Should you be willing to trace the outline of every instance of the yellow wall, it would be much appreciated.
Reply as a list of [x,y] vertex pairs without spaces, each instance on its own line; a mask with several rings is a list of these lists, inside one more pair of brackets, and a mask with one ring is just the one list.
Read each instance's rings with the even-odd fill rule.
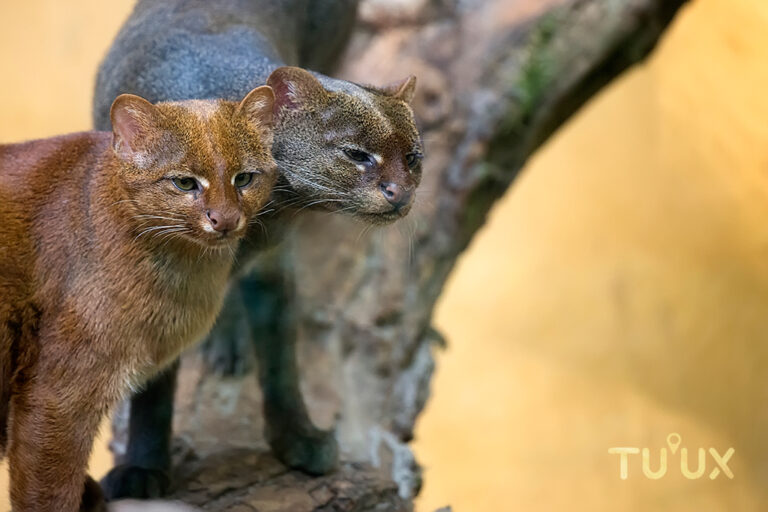
[[[459,511],[636,510],[640,511],[759,510],[768,500],[764,490],[768,473],[768,385],[768,85],[768,4],[763,0],[697,0],[680,19],[650,63],[630,73],[593,102],[535,158],[461,262],[440,305],[436,321],[449,337],[451,349],[440,357],[433,399],[419,425],[416,449],[426,468],[426,485],[418,510],[428,512],[449,502]],[[0,3],[0,143],[88,129],[93,72],[133,0],[30,0]],[[655,482],[641,477],[638,456],[631,460],[629,480],[618,479],[618,459],[606,452],[612,446],[650,447],[655,469],[659,450],[670,432],[680,432],[685,447],[736,448],[730,463],[736,477],[687,481],[678,474],[679,453],[670,458],[670,474]],[[92,466],[97,475],[109,464],[102,446]]]
[[[419,510],[429,512],[448,502],[460,511],[682,511],[768,510],[768,438],[768,3],[763,0],[697,0],[680,18],[650,63],[627,75],[594,101],[536,156],[510,194],[494,210],[491,221],[462,260],[438,309],[437,324],[449,334],[450,349],[440,358],[433,399],[418,428],[417,452],[426,467],[426,485]],[[737,450],[730,462],[736,477],[690,481],[680,476],[680,452],[669,458],[669,474],[654,482],[641,475],[639,456],[631,460],[629,479],[620,481],[618,456],[607,455],[609,446],[652,447],[652,469],[658,468],[659,451],[672,431],[682,435],[682,446]],[[707,474],[715,467],[709,458]]]
[[[56,0],[37,0],[9,1],[0,1],[0,102],[0,143],[10,142],[90,129],[90,108],[95,69],[121,24],[132,8],[134,0],[79,0],[75,2]],[[110,427],[105,423],[91,461],[91,473],[98,478],[111,466],[111,457],[106,447]],[[0,464],[0,512],[10,512],[7,497],[7,469],[5,464]]]

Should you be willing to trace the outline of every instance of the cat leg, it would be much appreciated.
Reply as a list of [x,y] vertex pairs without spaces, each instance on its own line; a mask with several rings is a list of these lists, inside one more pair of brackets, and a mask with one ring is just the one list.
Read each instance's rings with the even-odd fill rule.
[[240,286],[249,311],[249,316],[258,364],[258,372],[264,399],[264,409],[267,439],[274,453],[284,464],[311,474],[325,474],[335,468],[338,462],[338,447],[334,432],[319,429],[312,423],[301,395],[296,355],[296,338],[289,312],[291,303],[281,276],[269,276],[263,273],[251,275],[240,282]]
[[253,369],[255,356],[246,309],[239,287],[234,284],[227,295],[223,307],[214,327],[201,348],[209,372],[222,376],[241,376],[247,374]]
[[167,492],[170,482],[170,447],[172,431],[173,405],[179,362],[178,360],[162,372],[149,381],[141,391],[131,397],[127,452],[122,463],[111,470],[101,481],[104,492],[108,500],[114,500],[120,498],[137,498],[142,499],[162,497]]
[[264,397],[265,435],[275,455],[286,465],[314,475],[327,474],[338,465],[338,445],[333,430],[321,430],[315,426],[309,416],[300,391],[295,349],[295,338],[289,337],[278,343],[256,343],[261,385]]
[[76,390],[71,382],[89,382],[85,379],[73,379],[71,374],[65,379],[55,379],[53,372],[38,370],[35,379],[26,381],[14,391],[11,406],[10,442],[8,452],[10,467],[10,490],[13,512],[75,512],[79,510],[82,498],[86,498],[89,511],[100,510],[99,493],[91,487],[86,487],[86,467],[101,417],[106,411],[109,400],[100,391],[109,387],[99,382],[85,384],[88,391]]

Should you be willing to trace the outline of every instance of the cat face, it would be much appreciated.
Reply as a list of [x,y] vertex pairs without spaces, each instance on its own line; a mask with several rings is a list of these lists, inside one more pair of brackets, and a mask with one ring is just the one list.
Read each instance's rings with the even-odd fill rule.
[[246,233],[248,225],[268,200],[276,177],[276,166],[271,153],[274,95],[268,85],[252,90],[241,103],[218,101],[191,101],[153,105],[138,96],[124,95],[117,98],[112,106],[113,148],[122,163],[120,174],[135,213],[137,237],[165,243],[171,240],[191,242],[202,248],[223,248],[233,245]]
[[276,136],[273,151],[281,173],[281,178],[288,186],[278,188],[290,190],[284,202],[300,207],[314,207],[347,213],[370,223],[388,223],[405,216],[411,208],[421,177],[422,144],[409,104],[416,86],[414,76],[383,89],[359,86],[348,82],[327,79],[322,83],[309,73],[299,68],[283,67],[273,71],[267,82],[275,90]]

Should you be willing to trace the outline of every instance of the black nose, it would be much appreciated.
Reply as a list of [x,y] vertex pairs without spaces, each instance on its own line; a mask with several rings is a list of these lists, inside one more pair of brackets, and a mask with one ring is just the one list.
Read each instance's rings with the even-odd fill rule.
[[395,183],[389,182],[381,182],[380,187],[382,193],[389,203],[393,205],[397,209],[407,205],[410,201],[412,193],[406,190],[401,186]]

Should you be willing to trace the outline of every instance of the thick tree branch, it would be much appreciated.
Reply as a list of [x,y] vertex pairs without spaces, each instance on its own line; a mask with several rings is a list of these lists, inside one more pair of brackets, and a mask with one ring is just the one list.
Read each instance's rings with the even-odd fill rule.
[[182,463],[178,496],[212,511],[372,510],[379,500],[385,510],[410,510],[408,499],[420,488],[420,473],[407,445],[426,399],[434,365],[431,351],[442,339],[431,327],[432,310],[455,261],[532,153],[599,89],[648,54],[685,0],[414,0],[410,3],[367,0],[362,7],[363,23],[343,74],[362,83],[383,83],[413,72],[421,80],[414,107],[422,123],[427,152],[423,187],[411,218],[390,229],[369,232],[337,215],[314,215],[301,221],[289,245],[298,290],[305,393],[316,420],[329,426],[338,416],[338,432],[347,462],[338,474],[317,480],[286,471],[267,455],[260,434],[259,394],[254,379],[224,380],[204,374],[197,362],[184,365],[176,428],[191,444],[194,462]]
[[[684,1],[663,1],[629,0],[625,2],[579,0],[542,15],[523,34],[510,34],[508,47],[500,51],[498,64],[492,68],[484,81],[491,90],[499,90],[507,105],[498,117],[489,121],[497,127],[487,146],[483,162],[492,168],[486,174],[493,183],[489,184],[477,183],[472,186],[482,190],[493,189],[496,193],[486,197],[481,193],[478,200],[492,204],[506,189],[530,156],[570,117],[596,93],[629,67],[641,61],[650,53]],[[471,237],[477,227],[471,225],[462,231]]]

